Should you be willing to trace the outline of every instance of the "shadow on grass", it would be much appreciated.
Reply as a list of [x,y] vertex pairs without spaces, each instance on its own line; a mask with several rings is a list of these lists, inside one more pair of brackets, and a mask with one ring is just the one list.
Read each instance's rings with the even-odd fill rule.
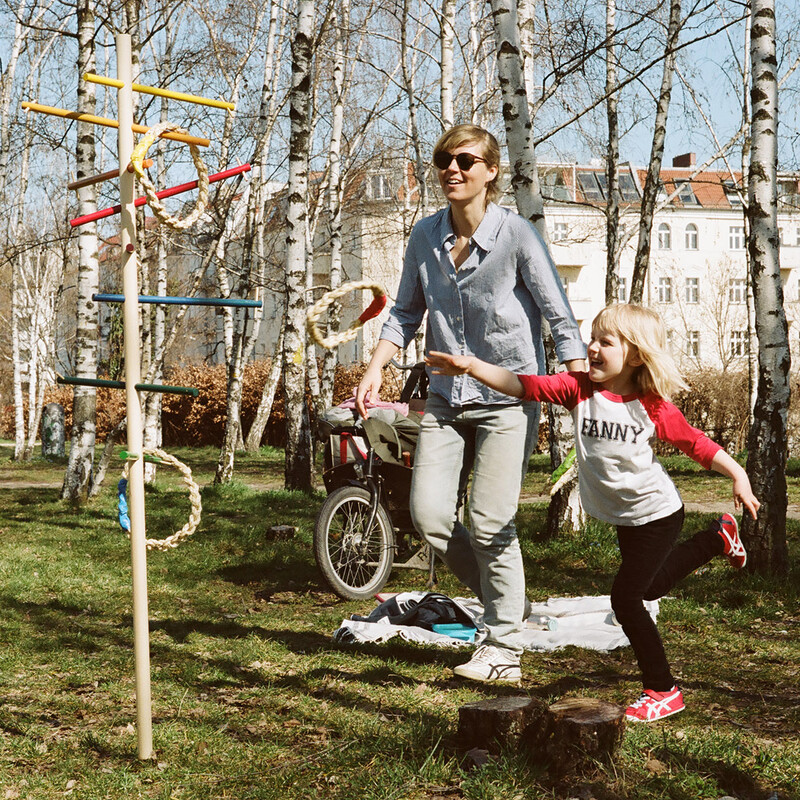
[[[685,753],[679,753],[670,748],[661,748],[654,751],[654,756],[661,762],[680,769],[686,772],[713,777],[722,791],[741,800],[766,800],[770,797],[778,797],[772,791],[770,787],[764,785],[737,767],[717,760],[697,758]],[[789,799],[789,795],[782,794],[781,797]],[[792,798],[797,800],[798,795],[794,794]]]

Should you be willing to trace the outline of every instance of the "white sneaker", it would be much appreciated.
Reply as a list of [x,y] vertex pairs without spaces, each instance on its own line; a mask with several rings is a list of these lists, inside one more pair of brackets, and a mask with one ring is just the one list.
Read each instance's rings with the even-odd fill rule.
[[521,672],[519,658],[505,651],[490,645],[483,645],[477,648],[470,661],[454,668],[454,674],[461,677],[481,682],[496,682],[519,683],[521,679]]

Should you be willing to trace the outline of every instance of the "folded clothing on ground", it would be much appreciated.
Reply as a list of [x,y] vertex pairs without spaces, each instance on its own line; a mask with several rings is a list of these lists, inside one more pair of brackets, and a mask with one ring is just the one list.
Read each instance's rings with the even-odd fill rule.
[[[601,651],[608,651],[630,644],[613,616],[609,595],[602,596],[560,597],[532,605],[528,623],[521,634],[522,644],[526,650],[545,652],[556,650],[571,645]],[[464,647],[472,643],[467,640],[418,625],[414,621],[414,610],[421,600],[434,593],[414,592],[403,592],[390,599],[400,614],[412,622],[394,625],[389,614],[379,606],[368,616],[344,620],[333,636],[335,641],[342,643],[383,642],[395,637],[409,641],[449,647]],[[443,595],[434,595],[450,602],[436,601],[441,606],[455,608],[456,619],[449,623],[444,620],[434,623],[427,620],[430,625],[449,624],[471,625],[478,629],[473,643],[478,644],[486,637],[483,627],[483,607],[476,598],[449,598]],[[655,621],[658,613],[658,601],[645,601],[648,611]],[[424,604],[422,611],[427,613],[428,604]]]

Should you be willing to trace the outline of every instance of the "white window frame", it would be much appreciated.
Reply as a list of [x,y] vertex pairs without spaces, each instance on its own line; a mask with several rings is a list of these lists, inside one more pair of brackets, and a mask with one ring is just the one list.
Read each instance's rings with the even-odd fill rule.
[[686,224],[685,233],[685,250],[698,250],[699,240],[699,234],[697,225],[693,223]]
[[657,290],[658,302],[664,304],[673,303],[672,284],[672,278],[663,276],[658,278]]
[[621,303],[627,303],[627,294],[628,290],[627,285],[627,277],[620,276],[618,280],[617,301]]
[[742,304],[746,302],[747,296],[747,287],[745,278],[733,278],[729,280],[729,302],[733,304]]
[[699,357],[700,353],[700,331],[686,331],[686,355],[690,357]]
[[729,250],[743,250],[745,246],[745,239],[744,226],[729,226]]
[[687,304],[699,304],[699,297],[700,281],[699,277],[685,277],[685,300]]
[[568,239],[568,227],[566,222],[553,222],[552,242],[559,242]]
[[659,250],[671,250],[671,226],[667,223],[663,222],[659,224],[657,231],[657,245]]
[[748,351],[747,340],[748,340],[747,331],[743,330],[735,330],[730,332],[729,350],[730,356],[734,358],[746,356]]
[[392,198],[391,183],[387,174],[381,173],[370,174],[370,198],[373,200],[384,200]]

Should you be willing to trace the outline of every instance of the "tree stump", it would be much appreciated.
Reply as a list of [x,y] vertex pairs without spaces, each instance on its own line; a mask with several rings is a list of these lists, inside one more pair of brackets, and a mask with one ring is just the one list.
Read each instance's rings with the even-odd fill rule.
[[548,712],[545,703],[539,699],[521,696],[491,698],[467,704],[459,708],[458,742],[463,749],[479,748],[494,753],[504,748],[519,748],[529,731],[537,727],[537,722]]
[[266,537],[267,541],[285,541],[294,538],[296,531],[296,527],[289,525],[274,525],[267,529]]
[[551,705],[544,716],[539,735],[531,737],[534,744],[534,757],[547,762],[554,773],[562,775],[580,770],[596,760],[606,762],[611,761],[622,740],[625,724],[624,709],[620,706],[592,698],[565,698]]

